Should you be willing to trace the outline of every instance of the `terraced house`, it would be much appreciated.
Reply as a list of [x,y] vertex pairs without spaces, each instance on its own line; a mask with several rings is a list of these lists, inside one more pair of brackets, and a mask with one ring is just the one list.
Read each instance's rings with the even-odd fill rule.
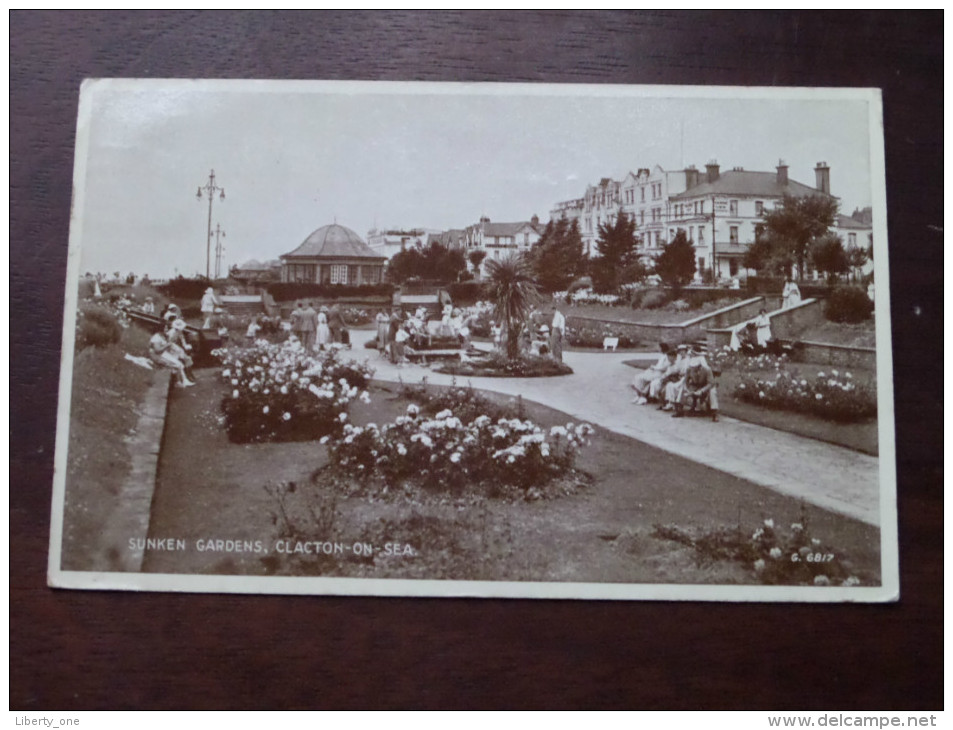
[[481,265],[481,274],[485,274],[485,267],[487,262],[494,259],[501,259],[513,253],[522,253],[528,251],[540,238],[544,227],[540,225],[538,216],[534,215],[529,221],[507,222],[492,223],[486,215],[482,217],[478,223],[465,228],[466,251],[481,250],[486,252],[486,258]]

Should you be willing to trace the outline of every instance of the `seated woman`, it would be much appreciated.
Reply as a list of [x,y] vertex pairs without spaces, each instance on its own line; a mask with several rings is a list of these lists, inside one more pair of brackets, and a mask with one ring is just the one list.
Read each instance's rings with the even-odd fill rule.
[[149,356],[152,361],[164,367],[174,370],[178,376],[179,380],[179,387],[188,387],[195,384],[186,375],[186,365],[180,358],[176,357],[173,349],[175,346],[170,344],[163,333],[157,333],[152,336],[149,345]]
[[713,421],[718,421],[718,411],[717,384],[713,373],[702,353],[697,348],[693,348],[686,372],[679,400],[676,403],[674,417],[683,417],[685,407],[691,412],[707,406]]
[[631,385],[636,392],[636,396],[632,402],[641,405],[646,404],[650,398],[650,388],[653,381],[661,378],[669,367],[672,361],[668,356],[670,349],[667,343],[661,342],[660,349],[661,354],[659,360],[654,364],[636,375]]

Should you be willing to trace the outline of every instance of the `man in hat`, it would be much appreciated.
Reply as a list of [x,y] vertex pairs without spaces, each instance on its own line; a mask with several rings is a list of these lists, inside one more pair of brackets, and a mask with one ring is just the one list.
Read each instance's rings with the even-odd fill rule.
[[681,390],[680,398],[675,404],[675,410],[674,417],[683,417],[685,407],[694,410],[705,405],[709,406],[713,421],[718,421],[718,409],[717,388],[714,376],[700,347],[693,346],[691,352]]

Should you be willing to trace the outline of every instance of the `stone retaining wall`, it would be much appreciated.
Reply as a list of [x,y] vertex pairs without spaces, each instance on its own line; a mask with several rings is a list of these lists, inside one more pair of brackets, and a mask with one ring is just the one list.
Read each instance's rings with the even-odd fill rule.
[[798,361],[841,367],[850,367],[866,369],[872,371],[876,370],[876,348],[870,348],[839,345],[809,341],[801,341],[796,351]]

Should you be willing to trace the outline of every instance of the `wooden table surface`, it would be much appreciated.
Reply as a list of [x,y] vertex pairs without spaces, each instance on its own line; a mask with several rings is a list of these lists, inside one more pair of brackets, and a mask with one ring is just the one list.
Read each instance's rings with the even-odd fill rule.
[[[942,707],[942,92],[942,13],[677,13],[378,13],[16,12],[10,14],[11,225],[10,709],[438,707],[700,709],[936,709]],[[894,605],[795,605],[400,599],[110,593],[49,590],[45,581],[57,390],[77,97],[83,77],[299,78],[882,87],[884,92],[900,515],[901,601]]]

